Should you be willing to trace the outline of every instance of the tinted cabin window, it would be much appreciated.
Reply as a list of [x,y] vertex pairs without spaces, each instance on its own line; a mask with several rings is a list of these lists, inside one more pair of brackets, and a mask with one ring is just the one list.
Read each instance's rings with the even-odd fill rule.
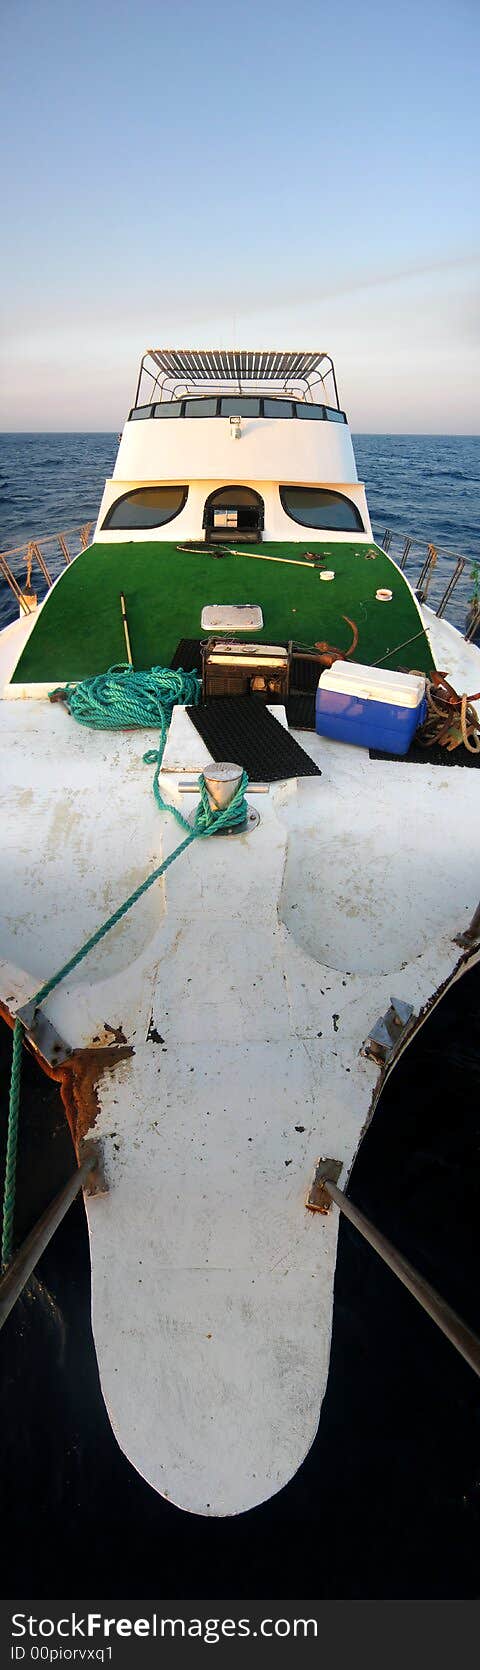
[[153,409],[151,405],[145,405],[143,406],[134,408],[130,414],[130,421],[137,421],[151,417]]
[[343,412],[341,412],[333,408],[325,407],[325,415],[328,421],[344,423],[345,419]]
[[349,532],[364,531],[363,523],[356,505],[346,497],[328,489],[317,489],[292,486],[282,486],[279,491],[283,508],[292,519],[306,526]]
[[118,499],[110,509],[102,525],[104,529],[145,529],[158,527],[170,521],[178,515],[186,503],[188,491],[187,486],[137,488]]
[[185,417],[195,417],[200,416],[209,417],[216,416],[217,412],[217,398],[201,397],[189,399],[185,400]]
[[169,402],[157,403],[154,408],[154,417],[160,419],[174,417],[180,417],[182,413],[182,401],[171,401]]
[[324,420],[326,414],[325,409],[322,405],[311,405],[299,402],[296,406],[296,416],[301,419],[320,420]]
[[238,415],[253,416],[260,417],[260,398],[248,396],[233,396],[231,397],[223,397],[221,401],[220,414],[223,416]]
[[293,415],[293,402],[281,399],[264,398],[264,414],[265,418],[275,417],[280,418],[291,418]]

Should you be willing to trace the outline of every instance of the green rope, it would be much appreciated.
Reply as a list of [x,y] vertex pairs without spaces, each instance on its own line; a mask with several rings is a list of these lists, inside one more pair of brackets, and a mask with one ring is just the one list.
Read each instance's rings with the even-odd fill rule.
[[[244,823],[247,812],[245,793],[248,782],[247,774],[243,772],[239,788],[229,805],[221,812],[212,812],[203,776],[199,777],[200,801],[193,828],[177,813],[178,817],[188,831],[187,837],[174,850],[121,905],[65,964],[42,986],[31,1001],[37,1006],[44,1001],[68,974],[72,973],[79,964],[101,941],[153,884],[161,877],[180,854],[199,837],[208,837],[223,828],[238,827]],[[175,810],[176,809],[161,801],[162,809]]]
[[126,664],[118,664],[101,675],[59,688],[50,693],[50,700],[64,700],[71,715],[81,724],[97,729],[164,726],[169,721],[174,705],[197,705],[201,691],[201,680],[196,671],[188,672],[178,669],[155,667],[149,671],[137,672]]
[[16,1174],[20,1088],[21,1064],[23,1029],[21,1021],[17,1019],[14,1026],[7,1140],[3,1210],[1,1258],[4,1271],[11,1259],[12,1253]]
[[[143,757],[145,763],[155,764],[153,791],[159,810],[171,812],[187,833],[186,837],[59,970],[37,992],[31,1001],[38,1007],[82,961],[195,839],[209,836],[223,829],[241,828],[247,815],[246,791],[248,778],[244,770],[237,792],[228,806],[221,811],[212,811],[203,774],[199,777],[200,800],[193,828],[173,804],[163,800],[159,785],[159,776],[170,719],[175,704],[197,704],[202,684],[197,674],[154,667],[150,673],[136,673],[130,668],[110,668],[106,674],[50,694],[66,700],[69,711],[78,722],[99,729],[160,724],[160,741],[158,750],[149,750]],[[6,1159],[2,1238],[2,1269],[6,1268],[12,1256],[20,1086],[21,1056],[23,1033],[22,1021],[17,1019],[14,1026]]]

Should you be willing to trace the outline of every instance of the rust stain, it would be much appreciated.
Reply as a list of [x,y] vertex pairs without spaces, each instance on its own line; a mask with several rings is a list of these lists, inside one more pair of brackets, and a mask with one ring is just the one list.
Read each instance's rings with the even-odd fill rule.
[[[69,1058],[57,1066],[52,1065],[25,1039],[25,1045],[48,1077],[59,1084],[63,1103],[78,1159],[83,1141],[95,1124],[99,1110],[98,1085],[104,1073],[113,1071],[119,1063],[133,1055],[133,1046],[121,1041],[101,1047],[87,1047],[76,1050]],[[14,1018],[0,999],[0,1015],[13,1030]],[[121,1028],[116,1031],[110,1027],[111,1032],[124,1038]]]
[[80,1049],[57,1068],[51,1070],[51,1075],[60,1085],[63,1103],[78,1156],[81,1143],[95,1125],[99,1111],[98,1084],[105,1072],[110,1072],[121,1062],[133,1054],[133,1047],[129,1045],[110,1046]]
[[121,1024],[116,1028],[106,1021],[103,1023],[104,1027],[104,1031],[111,1034],[116,1044],[120,1045],[127,1044],[127,1039]]

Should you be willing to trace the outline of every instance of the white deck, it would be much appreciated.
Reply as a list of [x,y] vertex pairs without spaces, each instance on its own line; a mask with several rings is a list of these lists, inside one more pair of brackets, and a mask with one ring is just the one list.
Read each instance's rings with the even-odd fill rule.
[[[86,1200],[92,1257],[93,1325],[103,1391],[119,1444],[148,1482],[182,1507],[203,1514],[237,1514],[274,1493],[290,1478],[313,1443],[328,1373],[338,1220],[308,1213],[304,1201],[320,1154],[342,1160],[344,1184],[370,1113],[379,1070],[358,1051],[392,995],[410,1002],[417,1015],[462,964],[454,936],[467,926],[478,899],[479,774],[475,771],[371,761],[365,752],[304,734],[298,738],[321,766],[322,776],[272,786],[253,800],[262,822],[248,837],[197,842],[44,1006],[59,1032],[72,1046],[108,1045],[119,1028],[135,1052],[99,1080],[95,1134],[102,1142],[110,1192]],[[0,703],[0,731],[4,788],[0,997],[12,1014],[182,838],[173,817],[158,815],[151,790],[152,769],[141,762],[153,733],[97,733],[76,725],[60,707],[38,702]],[[186,814],[196,801],[177,786],[209,757],[184,712],[176,711],[165,757],[163,787]],[[454,633],[455,652],[468,674],[480,664]]]

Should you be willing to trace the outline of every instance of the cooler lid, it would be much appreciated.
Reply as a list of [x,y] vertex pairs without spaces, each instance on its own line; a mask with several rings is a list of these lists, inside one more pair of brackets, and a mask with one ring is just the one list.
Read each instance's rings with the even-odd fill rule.
[[337,660],[331,668],[323,670],[319,680],[319,688],[355,696],[360,699],[365,699],[388,703],[409,708],[417,707],[425,695],[425,677],[421,674],[402,673],[397,671],[345,661]]

